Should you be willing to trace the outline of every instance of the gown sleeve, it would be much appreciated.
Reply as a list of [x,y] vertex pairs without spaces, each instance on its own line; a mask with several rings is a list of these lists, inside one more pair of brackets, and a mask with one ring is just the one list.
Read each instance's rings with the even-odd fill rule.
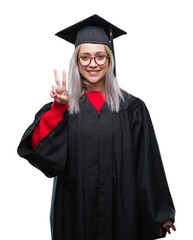
[[64,105],[55,101],[54,102],[52,105],[50,110],[44,113],[41,119],[40,120],[36,125],[32,133],[32,141],[31,139],[32,145],[32,149],[34,149],[38,144],[53,128],[57,126],[57,125],[63,118],[63,116],[65,112],[69,107],[69,105]]
[[[133,103],[133,105],[130,109],[129,114],[132,127],[132,133],[134,152],[136,163],[136,176],[137,192],[139,215],[139,223],[141,239],[148,240],[162,238],[166,236],[166,231],[164,227],[163,229],[163,224],[169,220],[174,223],[175,214],[175,210],[166,177],[165,172],[160,153],[159,148],[154,130],[150,116],[147,108],[144,102],[139,99]],[[161,237],[159,235],[159,230],[161,227],[163,233]]]
[[64,170],[66,162],[67,156],[67,131],[68,111],[65,112],[62,120],[39,142],[37,146],[33,150],[31,141],[32,139],[32,133],[36,125],[40,120],[44,114],[51,108],[52,102],[45,105],[39,110],[35,116],[35,119],[31,125],[27,129],[24,133],[19,145],[17,149],[18,154],[22,157],[29,161],[29,163],[44,173],[48,177],[53,177],[58,175]]

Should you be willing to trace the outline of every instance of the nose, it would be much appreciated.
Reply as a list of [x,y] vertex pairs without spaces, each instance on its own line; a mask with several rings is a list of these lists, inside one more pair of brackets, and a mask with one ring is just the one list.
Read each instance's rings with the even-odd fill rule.
[[91,62],[90,62],[89,66],[94,67],[98,66],[97,65],[94,59],[95,58],[91,58]]

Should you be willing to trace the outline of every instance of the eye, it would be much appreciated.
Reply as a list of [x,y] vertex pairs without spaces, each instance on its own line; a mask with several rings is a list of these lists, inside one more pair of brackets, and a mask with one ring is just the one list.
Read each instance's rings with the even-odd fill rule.
[[97,59],[98,60],[102,60],[106,57],[104,55],[100,55],[96,57]]
[[80,58],[82,59],[80,60],[87,61],[89,60],[89,57],[85,56],[81,56]]

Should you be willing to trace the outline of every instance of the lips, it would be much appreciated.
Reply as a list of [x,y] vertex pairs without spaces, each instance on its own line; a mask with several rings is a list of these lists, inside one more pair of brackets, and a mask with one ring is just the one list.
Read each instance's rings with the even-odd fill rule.
[[90,74],[88,75],[95,76],[102,70],[88,70],[86,71]]

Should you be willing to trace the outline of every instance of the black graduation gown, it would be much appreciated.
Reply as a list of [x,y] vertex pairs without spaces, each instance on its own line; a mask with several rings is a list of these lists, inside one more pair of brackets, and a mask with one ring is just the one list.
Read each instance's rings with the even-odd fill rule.
[[46,104],[36,115],[34,121],[25,132],[18,147],[18,154],[26,159],[34,166],[40,170],[48,177],[54,177],[53,191],[50,217],[51,223],[51,234],[53,240],[151,240],[159,237],[158,233],[163,224],[168,220],[174,221],[175,210],[168,186],[155,134],[147,108],[143,101],[123,91],[125,102],[121,101],[119,113],[111,112],[106,101],[98,112],[92,104],[85,93],[80,102],[80,113],[71,115],[69,111],[65,112],[63,120],[46,136],[42,139],[36,148],[32,151],[31,144],[31,135],[34,127],[46,111],[51,107],[52,103]]

